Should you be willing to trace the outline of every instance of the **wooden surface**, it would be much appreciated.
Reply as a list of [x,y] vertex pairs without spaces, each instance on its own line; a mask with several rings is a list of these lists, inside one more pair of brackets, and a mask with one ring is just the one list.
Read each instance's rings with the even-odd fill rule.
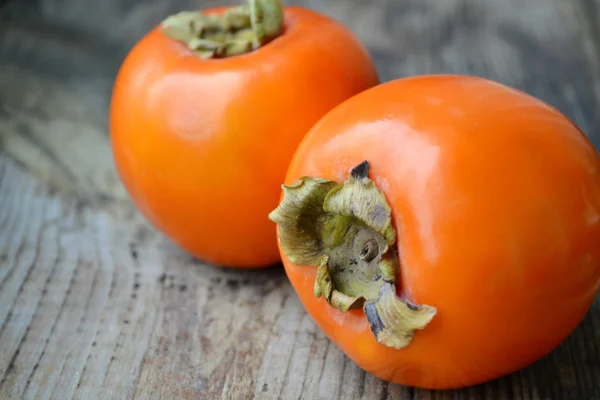
[[[430,392],[388,384],[362,372],[324,337],[305,313],[280,267],[262,271],[229,271],[205,265],[182,252],[151,228],[130,204],[113,168],[107,133],[107,109],[112,80],[128,48],[167,13],[196,5],[226,4],[222,1],[142,0],[14,0],[0,6],[0,314],[0,399],[191,398],[250,399],[600,399],[600,302],[596,303],[582,325],[555,352],[528,368],[485,385],[455,391]],[[600,146],[600,0],[309,0],[299,3],[333,16],[348,25],[367,45],[384,80],[420,73],[447,72],[481,75],[520,88],[551,103],[568,115]]]

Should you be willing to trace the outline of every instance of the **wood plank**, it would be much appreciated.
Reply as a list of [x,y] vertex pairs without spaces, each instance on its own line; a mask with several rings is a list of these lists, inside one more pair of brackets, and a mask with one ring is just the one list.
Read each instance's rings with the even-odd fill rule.
[[[550,355],[530,367],[490,383],[456,391],[427,391],[386,383],[360,370],[324,336],[304,311],[280,268],[258,271],[231,271],[205,265],[186,255],[148,225],[130,205],[113,168],[107,133],[107,114],[112,81],[126,50],[163,16],[178,9],[210,4],[188,0],[107,1],[41,0],[37,2],[11,1],[0,9],[0,143],[4,155],[0,156],[0,398],[99,398],[108,392],[116,398],[420,399],[600,399],[600,299],[574,334]],[[557,0],[450,0],[442,2],[433,0],[306,0],[289,2],[322,11],[348,25],[368,47],[384,80],[422,73],[465,73],[485,76],[524,90],[553,104],[578,123],[595,144],[600,147],[600,0],[561,1]],[[210,5],[230,3],[219,0]]]
[[[257,271],[224,270],[199,263],[178,249],[150,227],[134,211],[115,208],[104,210],[73,204],[40,186],[31,175],[2,155],[0,162],[3,186],[7,180],[21,183],[10,192],[14,199],[23,199],[35,193],[37,201],[8,201],[13,206],[6,214],[17,220],[31,218],[25,225],[38,228],[40,239],[32,241],[25,228],[17,239],[11,241],[5,236],[0,242],[0,252],[8,254],[2,268],[13,263],[14,254],[32,252],[28,258],[20,256],[14,271],[4,283],[0,293],[17,293],[8,305],[7,317],[0,333],[1,366],[0,398],[81,399],[97,398],[100,393],[113,393],[116,398],[244,398],[359,399],[522,399],[573,398],[600,399],[600,355],[597,339],[600,334],[600,301],[596,303],[584,322],[568,340],[549,356],[519,372],[487,384],[455,391],[415,390],[381,381],[362,371],[323,335],[303,309],[280,268]],[[29,275],[18,272],[33,267]],[[1,191],[3,200],[11,197]]]
[[[93,202],[126,197],[113,170],[110,149],[106,138],[108,102],[113,79],[127,50],[164,15],[181,8],[187,9],[194,6],[194,2],[183,0],[168,2],[153,1],[141,3],[132,0],[127,8],[114,0],[100,3],[44,0],[34,14],[26,3],[12,2],[5,12],[0,38],[0,91],[10,94],[0,101],[0,115],[11,115],[0,120],[0,131],[4,150],[59,190],[76,193]],[[599,78],[597,6],[590,0],[570,2],[530,0],[522,5],[520,0],[496,1],[453,0],[446,2],[407,0],[399,2],[329,1],[307,0],[290,2],[313,8],[332,16],[349,26],[370,49],[384,80],[421,73],[467,73],[485,76],[525,90],[553,104],[575,120],[598,146],[600,142],[598,107],[600,95]],[[227,4],[225,0],[210,5]],[[114,24],[117,15],[122,23]]]
[[597,139],[600,137],[600,113],[598,112],[600,101],[600,0],[578,0],[579,5],[576,9],[577,13],[576,17],[580,28],[583,32],[582,39],[583,50],[588,58],[593,78],[589,85],[595,90],[596,102],[596,107],[594,112],[595,116],[597,134],[595,142],[596,148],[600,148],[600,140]]
[[[106,135],[109,97],[114,77],[128,49],[167,13],[205,4],[185,0],[140,2],[131,0],[126,7],[116,0],[99,3],[64,0],[42,0],[35,14],[27,3],[11,2],[4,12],[4,22],[0,34],[0,91],[10,94],[0,101],[0,115],[11,116],[0,120],[0,134],[5,150],[52,186],[69,193],[74,192],[92,202],[126,198],[112,167],[112,159]],[[310,7],[336,18],[351,28],[372,52],[383,80],[423,73],[466,73],[485,76],[527,91],[555,105],[580,125],[596,145],[600,144],[600,120],[597,112],[600,94],[597,7],[591,0],[572,2],[530,0],[522,4],[521,0],[500,1],[452,0],[440,3],[433,0],[373,1],[350,0],[344,1],[301,0],[288,2]],[[211,6],[229,3],[224,1],[210,2]],[[113,23],[118,16],[120,24]]]

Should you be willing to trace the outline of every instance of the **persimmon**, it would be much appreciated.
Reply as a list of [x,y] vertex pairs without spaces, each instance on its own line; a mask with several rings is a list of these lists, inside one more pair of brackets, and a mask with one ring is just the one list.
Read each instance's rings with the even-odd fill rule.
[[527,366],[552,351],[578,326],[591,306],[600,286],[600,158],[595,148],[576,125],[555,108],[526,93],[483,78],[451,75],[425,75],[394,80],[367,90],[342,103],[320,120],[302,141],[289,167],[280,204],[269,216],[276,224],[285,270],[304,307],[327,336],[361,368],[383,379],[405,385],[437,389],[467,386],[491,380]]
[[165,19],[134,46],[124,60],[115,81],[110,110],[110,128],[115,164],[125,187],[137,208],[152,224],[185,250],[199,258],[220,266],[237,267],[263,267],[279,262],[275,228],[267,215],[278,204],[280,189],[291,157],[302,137],[324,114],[349,97],[380,82],[371,57],[356,36],[342,24],[322,14],[298,7],[282,7],[278,0],[250,0],[247,5],[224,7],[178,13]]

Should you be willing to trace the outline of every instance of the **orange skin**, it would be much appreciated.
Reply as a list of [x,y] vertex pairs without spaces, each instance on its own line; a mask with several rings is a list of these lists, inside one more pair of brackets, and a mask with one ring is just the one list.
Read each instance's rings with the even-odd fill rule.
[[[379,83],[378,77],[371,58],[355,37],[342,25],[313,11],[288,6],[284,11],[284,31],[282,35],[258,50],[244,55],[222,59],[203,60],[195,56],[186,46],[167,37],[156,27],[135,46],[125,60],[116,80],[111,106],[110,125],[115,162],[125,187],[139,210],[151,223],[184,249],[203,260],[223,266],[238,267],[263,267],[279,261],[275,228],[267,216],[277,205],[281,184],[294,151],[303,136],[324,114],[349,97]],[[222,13],[225,8],[215,8],[206,12]]]
[[377,344],[362,309],[343,314],[312,294],[317,267],[292,265],[284,255],[285,270],[304,306],[327,336],[363,369],[383,379],[401,384],[429,388],[454,388],[484,382],[520,369],[550,352],[574,330],[589,309],[600,286],[600,161],[597,151],[577,127],[556,110],[529,95],[480,78],[455,76],[425,76],[397,80],[363,92],[333,110],[305,137],[291,163],[285,183],[290,184],[307,175],[343,182],[352,168],[367,159],[371,164],[370,178],[382,190],[391,207],[400,258],[399,291],[414,303],[435,306],[439,312],[425,329],[416,332],[413,342],[400,351]]

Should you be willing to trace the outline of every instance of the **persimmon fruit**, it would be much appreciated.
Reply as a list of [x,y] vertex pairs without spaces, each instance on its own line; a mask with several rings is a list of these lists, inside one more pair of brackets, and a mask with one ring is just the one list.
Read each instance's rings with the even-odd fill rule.
[[600,156],[579,128],[556,108],[521,91],[482,78],[452,75],[426,75],[393,80],[365,91],[340,104],[319,121],[301,142],[288,170],[281,203],[269,216],[276,224],[285,271],[305,308],[325,334],[361,368],[383,379],[405,385],[436,389],[461,387],[485,382],[521,369],[551,352],[577,327],[591,307],[600,286]]
[[282,7],[278,0],[250,0],[246,5],[177,13],[166,19],[152,30],[133,47],[123,62],[115,81],[110,108],[110,132],[115,164],[125,187],[137,208],[156,227],[189,253],[214,264],[231,267],[264,267],[280,261],[274,225],[268,220],[268,213],[277,205],[283,180],[290,160],[303,135],[328,111],[351,96],[380,83],[372,59],[357,38],[343,25],[322,14],[299,7]]

